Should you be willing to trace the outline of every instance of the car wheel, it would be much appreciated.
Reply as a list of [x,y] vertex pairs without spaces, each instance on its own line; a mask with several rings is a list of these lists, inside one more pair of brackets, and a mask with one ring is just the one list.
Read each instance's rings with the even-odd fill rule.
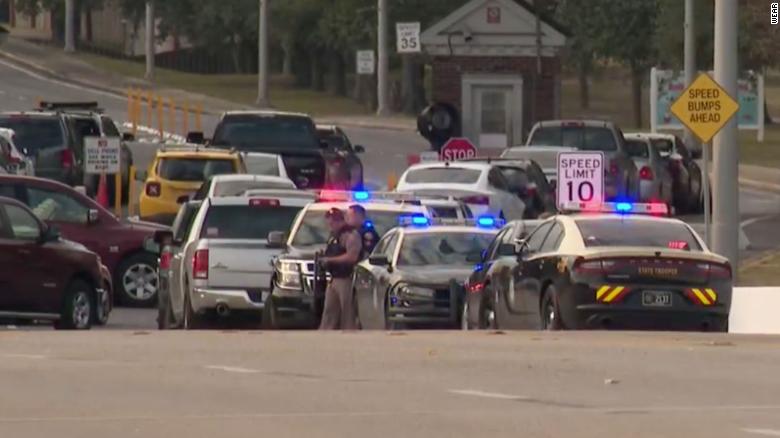
[[108,323],[109,317],[113,307],[110,296],[108,292],[108,285],[105,285],[106,293],[101,294],[98,298],[98,301],[94,307],[93,321],[95,325],[103,326]]
[[184,330],[197,330],[205,328],[202,317],[198,316],[192,308],[191,301],[187,292],[184,299]]
[[544,330],[556,331],[557,330],[563,330],[564,328],[560,315],[558,304],[557,293],[554,286],[550,285],[546,290],[542,299],[540,307],[541,327]]
[[116,273],[115,284],[119,293],[120,302],[126,305],[137,307],[152,307],[156,301],[159,287],[157,270],[158,262],[156,257],[149,253],[137,253],[125,259],[119,264]]
[[94,289],[87,283],[81,280],[75,280],[69,284],[66,293],[63,307],[60,319],[56,325],[57,329],[76,330],[87,330],[91,328],[93,320],[93,298],[95,294]]
[[278,314],[276,310],[275,304],[275,300],[272,295],[269,295],[264,307],[262,316],[261,325],[262,329],[267,330],[274,330],[278,328]]

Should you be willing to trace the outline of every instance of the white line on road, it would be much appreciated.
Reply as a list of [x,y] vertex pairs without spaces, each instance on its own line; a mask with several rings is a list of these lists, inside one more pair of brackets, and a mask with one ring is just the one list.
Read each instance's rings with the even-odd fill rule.
[[205,367],[206,369],[224,371],[226,372],[248,374],[259,373],[262,371],[257,370],[239,367],[226,366],[222,365],[210,365]]
[[19,354],[9,353],[7,354],[3,354],[3,357],[10,358],[31,359],[35,359],[39,360],[44,359],[48,356],[43,355],[33,354]]
[[753,217],[755,218],[748,219],[742,222],[740,225],[743,228],[754,224],[760,222],[774,218],[777,215],[764,215],[766,216]]
[[765,436],[780,437],[780,430],[764,429],[743,428],[743,432],[750,434],[761,435]]
[[487,392],[476,390],[461,389],[463,390],[449,390],[448,392],[453,394],[462,395],[472,396],[505,400],[530,400],[530,398],[525,396],[507,394]]

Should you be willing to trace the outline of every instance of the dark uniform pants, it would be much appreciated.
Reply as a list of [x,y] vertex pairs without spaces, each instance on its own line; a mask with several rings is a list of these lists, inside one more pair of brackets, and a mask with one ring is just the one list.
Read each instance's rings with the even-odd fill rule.
[[325,300],[320,330],[357,330],[355,309],[353,296],[352,277],[349,278],[333,278],[327,288],[325,296]]

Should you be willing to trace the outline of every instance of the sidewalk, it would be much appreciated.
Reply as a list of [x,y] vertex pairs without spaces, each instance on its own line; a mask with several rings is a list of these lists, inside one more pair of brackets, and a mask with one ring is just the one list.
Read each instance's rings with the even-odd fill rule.
[[[142,79],[128,77],[102,70],[59,49],[45,44],[32,42],[33,35],[22,34],[12,29],[11,34],[0,48],[0,58],[45,77],[121,96],[125,96],[129,88],[139,88],[145,90],[150,90],[179,102],[187,101],[193,104],[201,104],[205,114],[217,115],[230,110],[250,110],[254,107],[183,90],[169,87],[161,87]],[[318,122],[335,124],[354,127],[412,131],[416,131],[416,122],[412,117],[400,116],[383,117],[371,116],[324,116],[319,118]]]

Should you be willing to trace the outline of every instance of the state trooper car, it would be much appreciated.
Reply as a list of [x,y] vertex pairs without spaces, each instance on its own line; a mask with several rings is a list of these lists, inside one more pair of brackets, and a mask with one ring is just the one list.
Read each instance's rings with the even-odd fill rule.
[[[464,328],[538,328],[551,330],[601,328],[652,329],[673,329],[727,331],[732,291],[732,269],[727,259],[711,252],[692,228],[680,220],[660,216],[668,215],[668,207],[662,204],[610,203],[599,205],[572,203],[564,206],[564,210],[578,213],[571,215],[559,215],[540,224],[528,238],[515,242],[502,239],[493,246],[505,261],[492,263],[484,261],[468,281]],[[507,243],[517,245],[513,254]]]
[[369,258],[357,266],[354,285],[357,296],[358,312],[363,329],[400,329],[416,326],[434,326],[442,328],[457,328],[464,297],[462,285],[485,250],[493,239],[503,222],[489,217],[482,217],[471,220],[448,220],[442,219],[431,221],[423,216],[414,216],[403,218],[400,226],[388,232],[381,240]]
[[322,309],[323,291],[315,290],[315,254],[325,249],[330,232],[324,214],[333,207],[345,211],[352,205],[359,204],[365,208],[368,220],[380,236],[397,225],[400,216],[419,215],[426,218],[430,217],[430,211],[412,196],[398,193],[373,193],[362,191],[351,192],[339,191],[321,191],[317,201],[305,207],[298,215],[294,221],[283,252],[275,261],[272,285],[272,295],[266,302],[266,314],[272,326],[277,326],[280,317],[292,317],[298,320],[303,319],[317,327]]

